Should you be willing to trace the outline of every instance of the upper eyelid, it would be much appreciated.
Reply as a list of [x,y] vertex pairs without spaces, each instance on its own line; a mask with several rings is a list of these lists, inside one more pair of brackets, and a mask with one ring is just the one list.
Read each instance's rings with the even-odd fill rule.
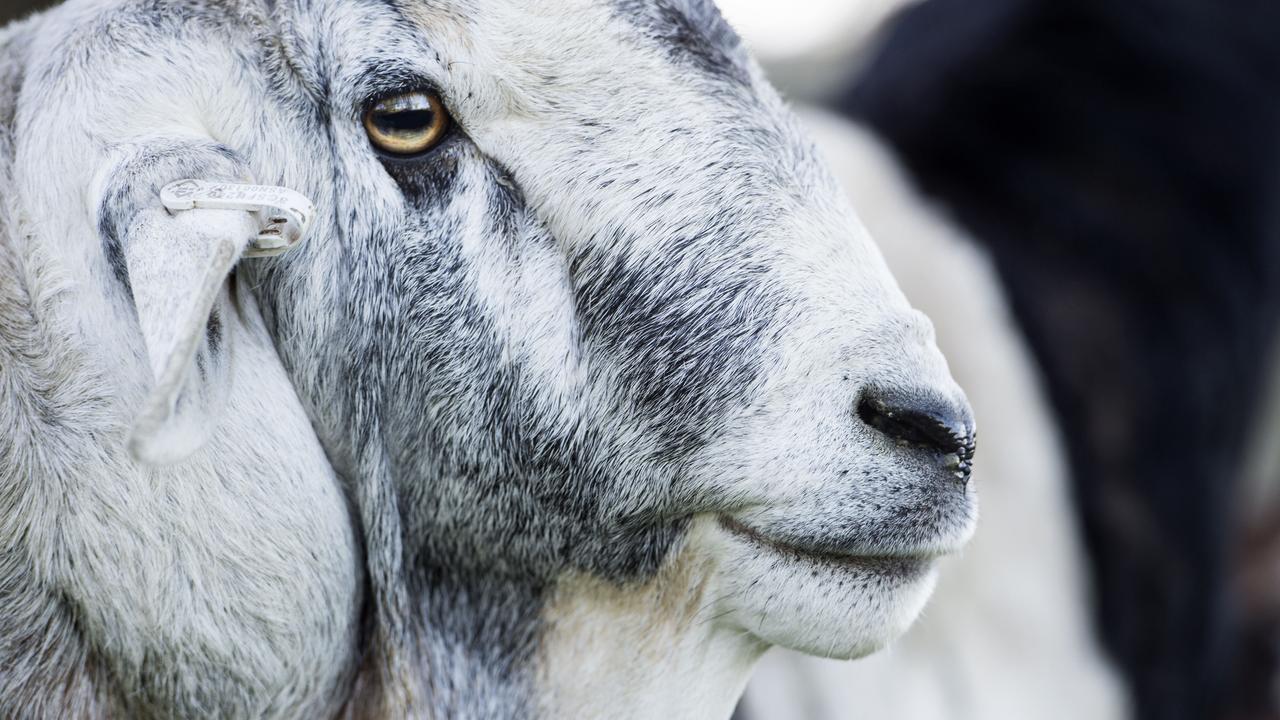
[[361,115],[378,102],[397,95],[415,92],[423,92],[435,95],[443,100],[443,95],[432,81],[422,74],[406,67],[370,66],[358,76],[354,84],[357,90],[358,103],[355,109]]
[[426,109],[434,109],[434,104],[429,104],[428,108],[424,108],[418,103],[413,102],[410,98],[421,97],[430,97],[430,93],[419,91],[409,91],[409,92],[397,94],[390,97],[385,97],[370,105],[370,108],[378,108],[391,113],[411,112]]

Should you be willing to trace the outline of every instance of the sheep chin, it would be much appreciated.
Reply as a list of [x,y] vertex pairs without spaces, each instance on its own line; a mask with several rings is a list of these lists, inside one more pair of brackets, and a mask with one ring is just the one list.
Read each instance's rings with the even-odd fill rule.
[[774,543],[720,522],[714,536],[721,559],[719,569],[722,579],[721,621],[766,643],[818,656],[840,659],[858,659],[882,649],[906,632],[919,616],[932,593],[937,579],[937,558],[932,556],[864,557],[811,553]]

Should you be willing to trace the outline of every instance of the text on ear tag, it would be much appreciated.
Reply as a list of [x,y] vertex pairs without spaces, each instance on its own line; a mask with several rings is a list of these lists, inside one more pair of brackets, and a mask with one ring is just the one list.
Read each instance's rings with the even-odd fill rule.
[[299,243],[305,236],[316,213],[315,205],[303,194],[284,187],[215,182],[187,179],[170,183],[161,190],[161,203],[171,212],[200,209],[241,210],[257,214],[262,218],[262,228],[244,254],[245,257],[263,257],[277,255]]

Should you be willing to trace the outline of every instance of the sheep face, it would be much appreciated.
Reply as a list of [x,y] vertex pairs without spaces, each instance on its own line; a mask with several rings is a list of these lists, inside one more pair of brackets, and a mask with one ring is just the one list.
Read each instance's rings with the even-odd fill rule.
[[[323,440],[349,475],[368,474],[371,447],[394,482],[410,562],[467,573],[517,573],[550,583],[570,569],[625,582],[647,579],[678,551],[709,557],[723,620],[767,642],[843,657],[868,653],[904,629],[920,608],[931,584],[930,559],[958,548],[972,527],[975,500],[963,479],[934,452],[859,417],[859,402],[882,395],[968,425],[965,403],[933,345],[930,326],[903,299],[874,247],[792,117],[709,2],[479,1],[370,7],[341,3],[298,19],[294,61],[324,94],[324,145],[297,152],[333,163],[312,191],[331,209],[332,224],[296,254],[257,273],[282,351],[313,411]],[[391,157],[374,147],[360,118],[377,99],[420,88],[438,94],[454,121],[449,135],[420,157]]]
[[[591,577],[619,587],[645,588],[676,563],[714,624],[755,642],[850,658],[880,647],[914,619],[932,584],[932,560],[959,547],[973,528],[976,501],[966,482],[972,430],[965,402],[934,347],[929,322],[909,306],[806,136],[710,3],[703,0],[477,0],[368,3],[316,0],[257,9],[253,4],[147,5],[147,24],[132,4],[125,19],[49,41],[109,57],[113,83],[67,79],[68,91],[45,107],[48,142],[37,150],[67,177],[116,148],[187,142],[200,153],[172,151],[140,165],[148,188],[195,172],[290,186],[311,196],[322,210],[308,242],[281,258],[241,263],[237,275],[253,287],[284,364],[338,473],[348,478],[368,546],[371,583],[404,582],[408,598],[451,585],[528,588],[528,616],[542,615],[566,577]],[[372,141],[367,112],[381,101],[417,91],[438,97],[452,127],[424,153],[390,154]],[[93,134],[77,131],[87,105],[97,113]]]

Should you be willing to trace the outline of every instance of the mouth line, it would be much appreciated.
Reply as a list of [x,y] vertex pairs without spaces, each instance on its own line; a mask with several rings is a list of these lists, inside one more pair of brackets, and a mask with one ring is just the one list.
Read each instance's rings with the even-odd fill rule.
[[720,514],[717,519],[721,527],[733,535],[778,554],[792,557],[800,561],[817,562],[888,575],[918,575],[930,567],[937,556],[932,554],[868,555],[846,554],[808,548],[773,539],[728,515]]

